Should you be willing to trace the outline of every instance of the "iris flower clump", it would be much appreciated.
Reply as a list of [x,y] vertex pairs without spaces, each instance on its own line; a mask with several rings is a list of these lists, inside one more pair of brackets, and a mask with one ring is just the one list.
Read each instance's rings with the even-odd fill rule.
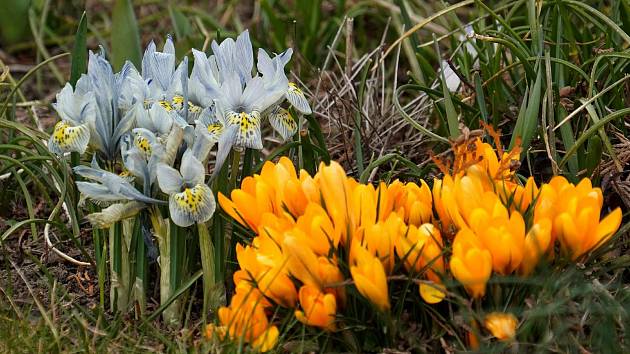
[[[60,118],[48,142],[48,149],[62,157],[73,154],[74,173],[81,178],[76,183],[82,199],[94,202],[97,210],[87,217],[96,228],[108,229],[108,244],[96,239],[97,255],[109,255],[111,292],[110,307],[125,312],[136,301],[144,311],[146,300],[147,263],[157,261],[160,268],[160,296],[162,302],[168,301],[189,271],[181,267],[188,234],[198,240],[204,274],[204,310],[214,286],[223,283],[222,276],[215,274],[214,263],[225,263],[224,251],[214,252],[206,224],[213,216],[215,209],[215,194],[211,188],[211,179],[217,176],[231,151],[263,148],[261,126],[267,119],[284,141],[288,140],[297,132],[298,124],[288,109],[289,104],[296,109],[292,112],[311,113],[310,107],[302,90],[288,79],[285,69],[292,56],[292,48],[274,56],[259,48],[256,62],[249,35],[246,30],[235,40],[231,38],[212,42],[212,55],[193,48],[194,65],[190,74],[187,55],[178,61],[172,37],[167,37],[161,52],[152,41],[146,48],[140,68],[127,61],[119,72],[115,72],[104,54],[90,52],[87,70],[73,86],[69,82],[58,94],[54,106]],[[181,313],[175,300],[163,314],[168,323],[177,323]],[[106,276],[104,256],[98,266],[102,284]],[[133,270],[131,260],[136,253],[142,255],[136,262],[138,268]],[[82,156],[91,163],[89,167],[79,164]],[[209,179],[206,173],[212,165],[215,172]],[[238,164],[231,169],[238,172]]]

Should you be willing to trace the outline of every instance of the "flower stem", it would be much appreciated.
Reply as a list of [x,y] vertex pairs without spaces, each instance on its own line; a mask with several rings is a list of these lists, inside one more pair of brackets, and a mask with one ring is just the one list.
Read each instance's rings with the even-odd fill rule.
[[198,226],[199,243],[203,273],[203,303],[202,322],[205,324],[208,308],[216,309],[217,305],[215,301],[211,301],[211,294],[214,287],[215,287],[217,278],[215,272],[215,261],[214,246],[208,230],[207,224],[200,223],[196,225]]
[[[159,251],[160,283],[160,300],[161,304],[166,303],[172,295],[171,278],[171,262],[178,261],[172,257],[174,253],[171,246],[171,231],[170,223],[161,217],[160,213],[156,206],[152,206],[150,210],[150,217],[154,232],[158,242]],[[178,311],[178,306],[177,301],[173,301],[162,313],[163,318],[165,323],[170,326],[179,326]]]
[[234,149],[233,150],[233,157],[231,167],[231,172],[230,176],[229,185],[230,189],[232,189],[236,187],[236,183],[238,182],[237,176],[239,175],[239,171],[241,154],[241,150],[240,150],[236,148]]

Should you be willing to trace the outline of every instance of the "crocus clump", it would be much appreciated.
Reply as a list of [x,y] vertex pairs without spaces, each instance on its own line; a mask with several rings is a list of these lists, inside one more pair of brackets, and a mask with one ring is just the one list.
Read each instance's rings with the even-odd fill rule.
[[[443,177],[434,180],[432,189],[425,181],[363,184],[348,176],[338,163],[321,164],[317,173],[312,176],[303,170],[297,172],[289,158],[283,157],[276,163],[266,162],[260,173],[244,179],[240,189],[233,190],[229,197],[219,193],[218,201],[225,212],[255,235],[249,242],[236,248],[239,269],[234,275],[236,298],[241,299],[220,310],[219,323],[212,332],[236,341],[243,340],[259,350],[273,348],[267,337],[264,348],[258,345],[262,340],[250,331],[261,323],[269,327],[256,332],[262,335],[274,327],[274,318],[266,318],[262,322],[252,316],[236,315],[259,305],[270,310],[279,307],[291,309],[296,319],[305,325],[332,332],[342,327],[348,296],[359,296],[371,304],[375,312],[387,313],[393,305],[389,292],[390,282],[404,277],[413,281],[421,298],[429,304],[437,303],[449,295],[445,285],[448,279],[457,279],[472,299],[480,299],[486,295],[486,284],[493,274],[526,276],[535,271],[540,259],[554,260],[553,248],[558,243],[565,258],[576,260],[603,243],[615,233],[621,222],[621,211],[617,209],[600,221],[602,202],[601,189],[593,188],[587,178],[575,186],[562,177],[555,177],[548,183],[537,186],[532,177],[522,185],[515,175],[518,165],[519,148],[506,152],[496,149],[477,136],[452,143],[453,158],[448,161],[436,159],[436,164],[442,169]],[[489,318],[486,326],[498,339],[513,338],[516,320],[512,316],[506,320]],[[245,326],[240,318],[250,321]]]

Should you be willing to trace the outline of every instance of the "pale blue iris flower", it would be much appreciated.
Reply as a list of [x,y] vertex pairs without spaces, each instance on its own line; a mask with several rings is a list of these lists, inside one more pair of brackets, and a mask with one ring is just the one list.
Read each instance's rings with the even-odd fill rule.
[[68,82],[64,87],[56,96],[56,103],[52,105],[55,108],[61,119],[55,126],[54,130],[49,139],[48,146],[51,152],[61,155],[67,152],[76,152],[83,154],[87,148],[91,135],[90,131],[93,130],[96,118],[96,101],[86,76],[82,76],[78,81],[75,90]]
[[208,221],[214,212],[216,207],[214,196],[211,189],[204,183],[205,175],[205,169],[203,164],[193,156],[190,150],[183,155],[179,171],[165,164],[158,164],[157,169],[157,176],[160,189],[165,193],[169,195],[169,214],[172,221],[179,226],[186,227],[196,223],[202,223]]
[[92,182],[82,181],[76,182],[77,186],[83,197],[99,202],[110,203],[125,201],[137,201],[147,203],[164,203],[164,202],[150,197],[140,192],[132,185],[133,177],[124,177],[104,170],[99,167],[93,162],[92,167],[82,166],[78,166],[74,168],[74,173]]
[[257,75],[252,74],[254,64],[253,51],[248,32],[244,31],[235,41],[229,38],[219,44],[212,42],[213,56],[207,58],[209,71],[213,73],[212,80],[208,80],[214,90],[218,91],[218,97],[215,101],[215,110],[218,122],[223,125],[223,133],[227,136],[220,138],[215,169],[220,169],[229,151],[228,147],[262,149],[261,126],[263,119],[269,118],[272,127],[286,140],[297,132],[297,124],[289,112],[279,105],[287,98],[300,111],[310,113],[310,108],[301,90],[295,85],[289,82],[284,70],[293,53],[291,49],[272,58],[262,49],[258,52]]
[[118,110],[118,102],[124,82],[133,66],[129,63],[125,64],[119,73],[114,74],[111,66],[102,53],[96,54],[89,51],[88,72],[79,79],[73,92],[71,87],[68,83],[57,96],[55,107],[62,120],[57,124],[49,142],[49,148],[53,153],[61,154],[74,151],[84,153],[88,144],[101,153],[106,160],[115,161],[121,136],[132,128],[135,121],[133,114],[124,114]]

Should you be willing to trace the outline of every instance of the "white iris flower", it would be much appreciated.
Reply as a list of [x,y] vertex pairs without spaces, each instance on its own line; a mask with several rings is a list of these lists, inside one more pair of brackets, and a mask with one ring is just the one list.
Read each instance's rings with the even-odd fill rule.
[[57,101],[54,106],[61,117],[61,121],[57,123],[49,141],[49,149],[54,153],[61,154],[75,151],[83,154],[90,144],[108,160],[114,161],[120,139],[123,134],[130,130],[134,123],[134,116],[130,114],[123,114],[119,111],[118,101],[121,95],[123,85],[133,66],[127,62],[119,73],[114,74],[111,66],[102,54],[95,54],[89,51],[88,72],[78,80],[74,92],[68,83],[57,96]]
[[133,177],[123,177],[118,175],[101,169],[96,166],[91,167],[83,166],[78,166],[74,168],[74,172],[80,176],[93,182],[78,181],[76,183],[79,190],[84,197],[100,202],[116,202],[132,200],[147,203],[163,203],[163,202],[147,196],[137,190],[131,183]]
[[48,143],[49,150],[56,154],[61,155],[67,152],[78,152],[82,155],[87,148],[91,135],[89,130],[94,129],[94,124],[96,117],[96,102],[93,92],[91,92],[87,77],[83,76],[78,80],[75,91],[68,82],[61,91],[56,95],[56,103],[52,105],[58,113],[61,119],[55,126]]
[[[208,75],[207,86],[218,93],[215,110],[219,124],[223,125],[223,133],[228,135],[223,140],[225,145],[242,148],[262,149],[261,125],[264,118],[269,118],[272,126],[285,140],[297,132],[297,124],[289,112],[279,106],[286,97],[300,112],[310,113],[310,108],[303,93],[295,84],[290,83],[283,69],[293,55],[291,49],[272,58],[263,50],[259,49],[257,66],[258,72],[254,77],[252,73],[254,63],[252,47],[248,32],[244,31],[235,41],[229,38],[219,44],[212,42],[213,56],[206,58],[205,71]],[[216,169],[221,167],[228,154],[219,152],[217,156]],[[203,61],[203,56],[196,56],[196,61]]]
[[214,197],[212,191],[204,182],[204,167],[201,162],[194,157],[191,151],[187,151],[182,158],[180,172],[164,163],[157,166],[157,177],[159,186],[162,191],[169,195],[169,213],[172,220],[175,224],[182,227],[186,227],[196,223],[202,223],[208,221],[213,214],[216,206]]

